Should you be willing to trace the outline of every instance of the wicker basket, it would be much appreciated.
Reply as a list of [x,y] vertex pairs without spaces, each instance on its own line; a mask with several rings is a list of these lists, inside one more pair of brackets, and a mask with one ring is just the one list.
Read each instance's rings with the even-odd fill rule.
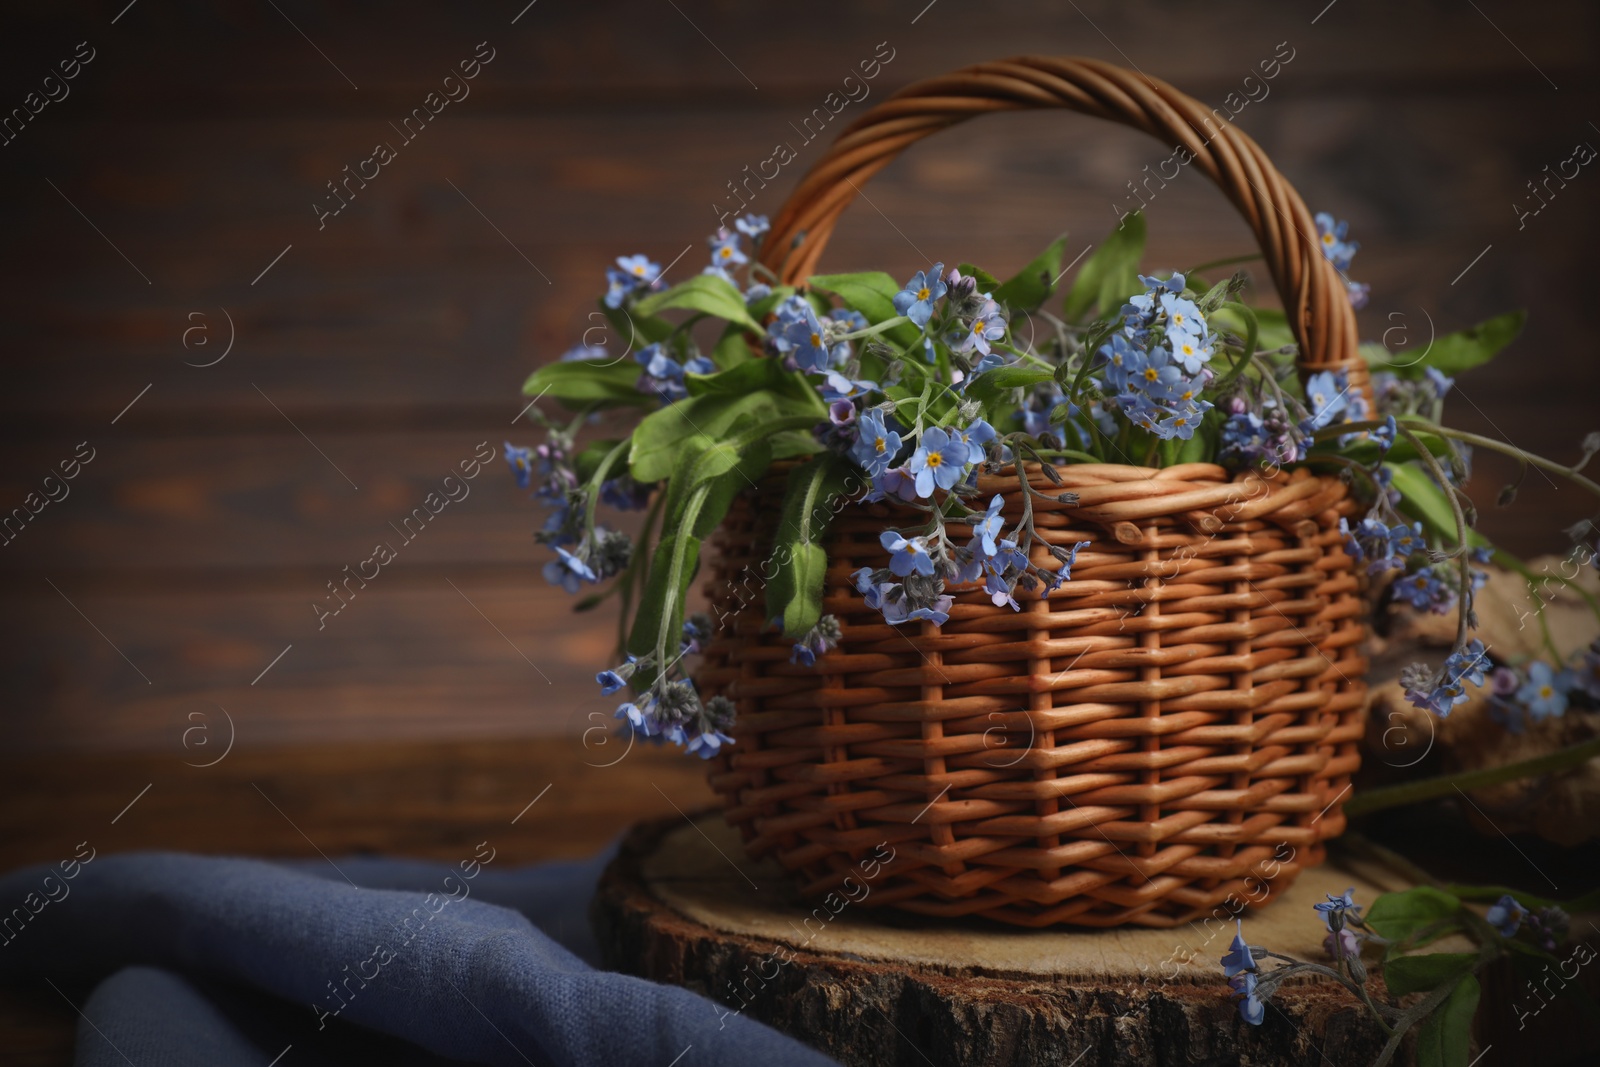
[[[843,642],[811,669],[790,665],[788,643],[765,630],[759,582],[778,509],[767,486],[736,505],[720,532],[707,594],[731,622],[709,647],[698,678],[703,694],[726,693],[738,703],[737,745],[713,764],[711,782],[752,855],[776,857],[814,895],[841,886],[883,842],[894,851],[862,903],[940,916],[980,915],[1010,923],[1171,926],[1266,901],[1325,855],[1322,842],[1340,832],[1366,708],[1361,583],[1336,526],[1357,508],[1342,481],[1304,471],[1234,477],[1210,463],[1158,469],[1103,464],[1061,467],[1062,487],[1035,482],[1049,492],[1077,491],[1078,507],[1033,505],[1041,539],[1062,546],[1086,540],[1068,583],[1046,600],[1028,596],[1017,613],[959,586],[948,623],[888,626],[851,586],[854,569],[887,564],[878,531],[913,516],[886,505],[847,505],[833,522],[824,608],[843,623]],[[1344,369],[1358,392],[1370,392],[1343,283],[1321,253],[1307,208],[1251,140],[1166,84],[1089,59],[1028,57],[981,65],[905,88],[848,128],[790,196],[765,244],[768,265],[790,284],[810,274],[836,221],[863,182],[914,141],[982,112],[1061,107],[1128,124],[1187,150],[1252,225],[1301,345],[1301,370]],[[981,500],[1000,492],[1013,523],[1023,506],[1015,472],[980,477]]]

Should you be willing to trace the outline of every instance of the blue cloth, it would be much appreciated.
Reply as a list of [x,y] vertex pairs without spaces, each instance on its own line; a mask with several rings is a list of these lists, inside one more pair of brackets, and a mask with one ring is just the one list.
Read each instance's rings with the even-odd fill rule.
[[159,853],[96,856],[67,881],[54,868],[29,868],[0,877],[0,903],[15,906],[0,949],[0,979],[42,988],[47,979],[79,1009],[77,1056],[79,1067],[266,1066],[282,1054],[278,1067],[363,1063],[400,1064],[601,1065],[813,1067],[833,1062],[804,1045],[686,990],[595,969],[596,949],[585,915],[605,858],[511,870],[432,863],[368,858],[288,863]]

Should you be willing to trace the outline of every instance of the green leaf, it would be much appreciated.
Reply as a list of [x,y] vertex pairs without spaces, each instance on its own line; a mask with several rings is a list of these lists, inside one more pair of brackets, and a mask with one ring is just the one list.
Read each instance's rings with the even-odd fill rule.
[[1418,1026],[1415,1061],[1418,1067],[1468,1067],[1473,1022],[1481,992],[1480,985],[1475,976],[1469,974],[1463,977],[1442,1005],[1423,1020]]
[[767,440],[772,450],[772,459],[778,459],[812,455],[823,449],[813,434],[803,431],[785,431],[773,435]]
[[[1526,321],[1526,312],[1520,310],[1499,315],[1470,328],[1437,337],[1418,355],[1412,355],[1409,347],[1393,353],[1384,352],[1383,365],[1374,365],[1374,369],[1389,370],[1403,378],[1421,378],[1429,367],[1451,376],[1487,362],[1519,335]],[[1365,350],[1370,362],[1379,353]]]
[[1470,886],[1464,885],[1446,885],[1447,891],[1467,901],[1497,901],[1502,895],[1510,895],[1528,909],[1557,906],[1571,914],[1600,910],[1600,890],[1595,890],[1573,899],[1562,901],[1535,895],[1521,890],[1499,885]]
[[1061,261],[1067,237],[1063,233],[1013,277],[993,291],[994,298],[1012,311],[1032,311],[1040,307],[1053,291],[1055,282],[1061,272]]
[[1477,953],[1430,953],[1389,958],[1383,965],[1384,980],[1390,992],[1397,997],[1433,989],[1472,969],[1478,959]]
[[654,398],[638,391],[639,366],[629,359],[619,359],[612,361],[570,361],[550,363],[534,371],[525,382],[523,388],[524,395],[539,397],[546,396],[573,408],[595,405],[603,407],[623,405],[648,406],[654,403]]
[[612,308],[606,305],[603,299],[597,302],[601,313],[621,340],[623,355],[620,359],[625,359],[640,348],[664,339],[672,333],[673,325],[665,320],[639,313],[636,307],[631,310],[625,307]]
[[967,391],[967,396],[986,405],[1000,399],[1011,390],[1030,387],[1053,380],[1054,369],[1025,365],[1013,365],[992,368],[973,379]]
[[827,418],[827,408],[814,388],[797,372],[786,370],[778,359],[756,358],[710,375],[685,375],[686,388],[692,397],[710,395],[741,396],[758,393],[784,398],[806,406],[816,414],[819,420]]
[[741,416],[777,416],[780,412],[776,398],[762,393],[731,395],[717,393],[680,400],[644,417],[633,432],[628,462],[630,471],[636,481],[647,483],[659,481],[672,473],[682,444],[699,434],[716,440]]
[[[1401,495],[1400,509],[1409,516],[1422,522],[1426,528],[1451,544],[1457,543],[1458,535],[1453,512],[1445,493],[1425,470],[1415,464],[1386,462],[1384,466],[1391,471],[1394,487]],[[1487,544],[1483,536],[1468,528],[1468,543],[1473,546]]]
[[664,310],[675,308],[683,308],[711,315],[759,334],[764,334],[764,329],[750,314],[740,293],[725,280],[714,275],[698,274],[662,292],[650,294],[634,304],[635,312],[644,316],[653,316]]
[[1455,916],[1461,905],[1458,898],[1428,886],[1420,886],[1401,892],[1385,893],[1375,900],[1364,916],[1366,923],[1384,937],[1392,941],[1402,940],[1430,925]]
[[[811,288],[835,294],[849,307],[861,313],[873,326],[899,316],[893,305],[893,298],[902,288],[889,274],[881,272],[858,272],[860,273],[812,276],[807,282]],[[907,322],[891,329],[884,335],[903,348],[914,343],[921,334],[915,326]]]
[[1065,318],[1073,322],[1079,322],[1091,308],[1096,308],[1101,319],[1116,313],[1128,297],[1141,290],[1142,286],[1138,279],[1138,269],[1145,243],[1145,222],[1141,212],[1134,212],[1127,216],[1119,227],[1108,236],[1080,268],[1065,298]]
[[777,566],[766,588],[767,618],[781,618],[785,635],[793,640],[802,637],[820,620],[827,558],[820,541],[839,505],[861,487],[860,476],[836,454],[826,453],[791,471],[786,488],[783,513],[773,541],[773,563]]
[[[700,539],[685,531],[676,531],[663,535],[654,553],[645,590],[641,598],[627,649],[636,656],[644,656],[656,650],[659,635],[665,625],[669,634],[681,631],[684,614],[684,604],[698,561]],[[673,589],[672,610],[667,611],[668,589]],[[669,639],[669,650],[677,647]],[[676,560],[678,573],[673,573]]]
[[745,331],[735,325],[730,325],[721,336],[712,351],[712,359],[720,369],[727,370],[757,359],[746,339]]

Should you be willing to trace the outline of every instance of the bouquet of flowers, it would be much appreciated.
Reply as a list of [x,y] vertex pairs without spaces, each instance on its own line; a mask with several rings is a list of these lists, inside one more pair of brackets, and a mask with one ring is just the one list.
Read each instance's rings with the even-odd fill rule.
[[[617,259],[599,306],[624,350],[584,343],[530,376],[524,395],[559,402],[572,416],[562,423],[531,407],[546,439],[533,447],[505,446],[516,480],[550,510],[536,538],[553,552],[544,576],[572,593],[609,582],[577,604],[587,610],[614,593],[622,599],[621,662],[596,675],[605,694],[632,690],[616,712],[625,729],[709,757],[729,743],[734,704],[720,696],[702,700],[682,664],[708,641],[716,623],[686,610],[704,539],[721,523],[736,495],[781,472],[787,479],[764,616],[793,643],[793,661],[810,665],[839,639],[838,621],[821,611],[832,500],[889,501],[912,519],[881,530],[886,564],[854,573],[855,590],[890,624],[946,621],[953,588],[983,590],[995,605],[1018,609],[1017,592],[1046,597],[1069,581],[1078,546],[1049,545],[1036,559],[1033,501],[1075,502],[1029,480],[1025,464],[1055,483],[1062,464],[1217,464],[1238,472],[1302,466],[1341,473],[1372,506],[1347,532],[1348,549],[1373,575],[1398,572],[1389,594],[1432,612],[1458,612],[1457,643],[1441,670],[1417,664],[1404,678],[1411,701],[1444,716],[1493,670],[1487,649],[1471,635],[1478,566],[1496,554],[1472,528],[1476,512],[1463,490],[1473,446],[1502,451],[1600,492],[1581,472],[1490,439],[1446,428],[1438,420],[1454,376],[1489,359],[1519,332],[1523,316],[1512,313],[1437,339],[1418,357],[1363,345],[1373,378],[1375,407],[1338,371],[1296,376],[1294,340],[1282,311],[1246,304],[1244,271],[1211,282],[1205,275],[1253,255],[1143,276],[1144,220],[1130,213],[1057,295],[1064,236],[1004,282],[972,264],[933,264],[902,283],[881,271],[813,276],[800,288],[783,285],[754,259],[768,220],[749,214],[709,238],[710,265],[670,287],[657,264],[638,254]],[[1357,249],[1341,222],[1317,215],[1319,242],[1359,307],[1368,291],[1345,274]],[[1025,504],[1020,520],[1007,526],[999,497],[980,499],[976,474],[1015,471]],[[647,513],[635,538],[601,523],[599,507]],[[1582,459],[1600,448],[1592,434]]]

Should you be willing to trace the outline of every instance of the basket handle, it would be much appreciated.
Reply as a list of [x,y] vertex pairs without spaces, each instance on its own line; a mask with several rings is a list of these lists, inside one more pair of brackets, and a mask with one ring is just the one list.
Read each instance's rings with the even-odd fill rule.
[[980,64],[906,86],[844,130],[786,200],[761,247],[760,260],[786,284],[797,284],[812,273],[838,220],[865,182],[916,141],[985,112],[1061,107],[1138,128],[1191,154],[1191,163],[1214,180],[1253,229],[1299,345],[1298,365],[1302,376],[1325,370],[1346,371],[1351,391],[1371,404],[1370,376],[1358,350],[1355,318],[1343,279],[1323,254],[1310,213],[1299,196],[1251,138],[1227,123],[1219,127],[1206,107],[1168,84],[1098,60],[1081,57],[1024,56]]

